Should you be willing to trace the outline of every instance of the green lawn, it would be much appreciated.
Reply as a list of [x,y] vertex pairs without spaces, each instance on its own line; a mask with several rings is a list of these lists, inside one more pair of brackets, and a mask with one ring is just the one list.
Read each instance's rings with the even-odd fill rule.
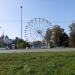
[[39,52],[37,53],[22,53],[6,54],[0,54],[0,75],[75,75],[75,52],[61,52],[63,53],[59,52],[55,52],[57,53],[53,52],[55,53],[49,52],[44,53],[46,52]]

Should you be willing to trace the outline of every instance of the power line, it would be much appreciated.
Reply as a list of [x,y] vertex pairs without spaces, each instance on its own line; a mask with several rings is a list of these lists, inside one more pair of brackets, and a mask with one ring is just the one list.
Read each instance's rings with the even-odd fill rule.
[[[21,20],[0,20],[0,22],[20,22]],[[54,20],[50,21],[51,22],[59,22],[57,23],[61,22],[59,23],[71,22],[75,22],[74,20],[70,20],[62,21],[52,21]],[[22,20],[24,22],[29,22],[31,20]]]
[[[21,20],[4,20],[0,20],[0,22],[21,22]],[[29,22],[29,20],[22,20],[24,22]]]

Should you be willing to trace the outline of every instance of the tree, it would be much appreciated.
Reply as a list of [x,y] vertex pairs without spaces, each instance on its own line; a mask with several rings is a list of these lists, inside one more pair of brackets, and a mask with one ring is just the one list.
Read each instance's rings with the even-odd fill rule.
[[69,39],[68,35],[64,32],[63,31],[62,36],[60,40],[62,48],[63,47],[68,47],[69,45]]
[[52,30],[48,28],[46,32],[45,37],[44,37],[47,43],[50,42],[50,38],[52,34]]
[[75,23],[73,23],[69,26],[70,30],[70,34],[69,43],[70,47],[75,47]]
[[17,36],[13,43],[15,44],[16,48],[26,48],[27,44],[27,42],[22,39],[19,39]]
[[68,44],[69,40],[68,42],[69,38],[68,35],[65,33],[63,27],[62,29],[59,25],[55,25],[51,28],[53,29],[48,29],[46,33],[45,38],[47,42],[50,42],[50,46],[53,47],[57,47],[64,46],[64,47],[68,46]]
[[50,42],[52,34],[52,29],[48,28],[46,32],[45,37],[44,36],[45,42],[44,40],[45,44],[43,44],[49,48],[52,47],[51,40]]
[[58,25],[54,25],[52,31],[53,32],[55,33],[55,39],[54,40],[56,44],[56,46],[61,46],[61,41],[60,41],[62,36],[62,32],[65,30]]

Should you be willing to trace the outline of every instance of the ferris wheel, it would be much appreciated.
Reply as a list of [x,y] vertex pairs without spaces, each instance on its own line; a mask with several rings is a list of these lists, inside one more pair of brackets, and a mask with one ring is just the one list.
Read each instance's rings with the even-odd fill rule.
[[51,27],[51,23],[46,19],[42,18],[35,18],[31,20],[29,21],[31,22],[28,22],[25,28],[25,38],[27,42],[40,41],[44,40],[44,37],[46,33],[47,29]]

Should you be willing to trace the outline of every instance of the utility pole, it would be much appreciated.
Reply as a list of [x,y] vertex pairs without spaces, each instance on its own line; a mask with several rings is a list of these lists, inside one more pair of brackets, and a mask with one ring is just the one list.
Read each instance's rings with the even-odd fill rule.
[[22,10],[23,6],[21,6],[21,40],[22,38]]

